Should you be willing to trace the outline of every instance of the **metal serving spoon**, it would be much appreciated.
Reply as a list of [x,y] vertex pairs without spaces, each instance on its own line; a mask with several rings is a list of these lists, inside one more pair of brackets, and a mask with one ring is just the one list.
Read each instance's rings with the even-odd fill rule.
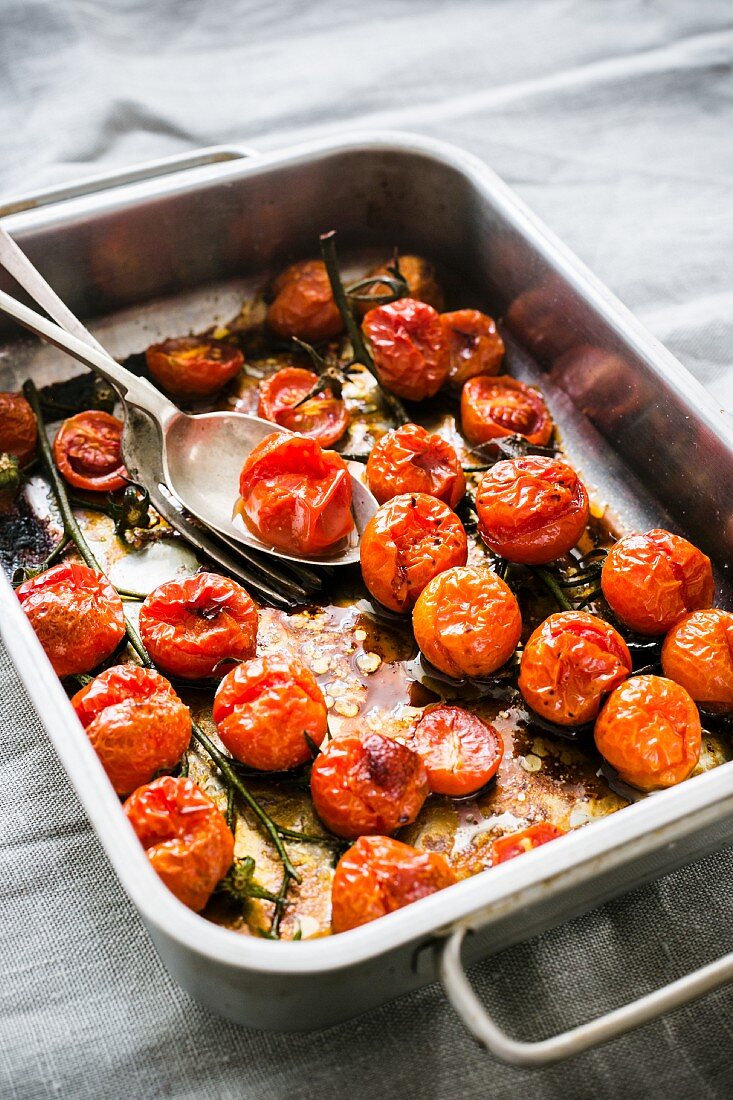
[[359,544],[365,525],[378,507],[376,500],[350,469],[353,497],[352,501],[355,529],[346,541],[329,554],[318,557],[308,557],[285,553],[260,539],[233,516],[238,494],[239,475],[245,458],[256,445],[273,432],[289,434],[287,429],[253,416],[235,412],[217,412],[194,415],[184,414],[148,381],[133,374],[100,349],[88,345],[0,290],[0,309],[35,334],[69,354],[112,384],[126,405],[141,410],[153,419],[159,432],[164,476],[169,489],[187,510],[207,526],[227,538],[289,561],[334,566],[354,563],[359,560]]

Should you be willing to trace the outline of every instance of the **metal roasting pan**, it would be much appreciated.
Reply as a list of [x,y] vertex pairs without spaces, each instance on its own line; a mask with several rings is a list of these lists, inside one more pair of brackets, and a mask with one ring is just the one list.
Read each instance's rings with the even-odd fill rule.
[[[502,314],[514,348],[513,372],[539,382],[559,422],[570,458],[621,530],[662,523],[685,534],[712,555],[724,599],[733,538],[733,433],[730,423],[693,378],[479,160],[459,149],[405,133],[360,133],[259,156],[242,149],[216,148],[29,196],[0,208],[3,223],[58,292],[116,356],[141,350],[155,337],[144,312],[153,299],[170,335],[236,312],[236,280],[274,273],[292,259],[314,254],[319,232],[336,227],[343,250],[384,251],[393,245],[428,256],[465,289],[462,300]],[[622,809],[537,851],[483,873],[366,926],[335,937],[281,943],[237,935],[186,910],[155,876],[56,677],[5,578],[0,575],[0,628],[5,645],[121,882],[140,913],[163,961],[179,984],[215,1012],[252,1027],[282,1031],[315,1029],[339,1022],[439,978],[466,1025],[496,1056],[517,1064],[540,1065],[572,1055],[681,1005],[733,978],[733,954],[615,1012],[550,1039],[521,1043],[502,1032],[473,995],[462,966],[553,926],[730,842],[733,819],[733,761]],[[43,384],[77,369],[4,323],[0,327],[0,389],[16,388],[29,373]],[[11,279],[1,276],[0,287],[23,297]]]

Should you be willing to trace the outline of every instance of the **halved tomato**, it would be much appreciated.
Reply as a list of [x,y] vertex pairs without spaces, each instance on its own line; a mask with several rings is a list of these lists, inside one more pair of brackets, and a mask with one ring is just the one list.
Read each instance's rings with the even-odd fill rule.
[[239,373],[244,363],[244,356],[240,349],[224,341],[196,336],[189,336],[167,340],[151,346],[146,351],[147,366],[154,379],[167,391],[175,396],[183,398],[204,398],[214,393]]
[[491,848],[492,864],[500,864],[536,848],[565,834],[565,830],[548,822],[541,822],[525,829],[502,837],[494,841]]
[[258,415],[293,431],[317,440],[324,447],[331,446],[344,434],[349,424],[349,416],[343,401],[333,396],[329,389],[303,402],[303,398],[314,389],[319,377],[312,371],[296,367],[286,367],[263,380],[259,387]]
[[64,479],[72,486],[81,490],[110,492],[123,488],[127,482],[121,449],[123,422],[105,411],[89,410],[75,415],[64,421],[57,433],[53,446],[54,460]]

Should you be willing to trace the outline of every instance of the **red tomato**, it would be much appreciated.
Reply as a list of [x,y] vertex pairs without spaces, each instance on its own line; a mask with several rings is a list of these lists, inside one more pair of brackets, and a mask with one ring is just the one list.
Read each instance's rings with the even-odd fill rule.
[[632,662],[626,643],[612,626],[594,615],[581,611],[568,611],[551,615],[533,632],[523,651],[518,686],[528,706],[546,720],[564,726],[580,726],[595,719],[604,696],[614,689],[632,672]]
[[113,653],[125,634],[124,612],[119,595],[104,576],[86,566],[64,562],[21,584],[17,590],[17,596],[57,675],[62,677],[89,672]]
[[258,622],[257,610],[251,598],[244,588],[234,581],[214,573],[205,572],[162,584],[148,595],[141,608],[139,623],[141,637],[155,664],[170,675],[192,680],[210,676],[224,675],[233,661],[247,660],[255,654]]
[[134,791],[124,804],[124,810],[154,869],[165,884],[182,903],[195,911],[203,910],[218,883],[228,871],[233,859],[234,839],[223,815],[207,795],[188,778],[164,776]]
[[365,834],[390,834],[415,820],[428,794],[427,774],[419,756],[406,746],[376,732],[366,732],[361,736],[345,736],[331,741],[315,759],[311,772],[311,792],[316,812],[328,829],[340,836],[351,839]]
[[324,391],[295,408],[318,382],[318,377],[314,372],[296,367],[286,367],[263,380],[259,386],[258,416],[278,424],[290,430],[315,439],[324,447],[332,445],[344,434],[349,424],[349,416],[343,400],[334,398],[330,390]]
[[417,601],[413,613],[413,629],[418,646],[427,659],[439,670],[454,678],[489,676],[504,664],[515,651],[521,635],[521,617],[516,598],[504,581],[488,570],[468,566],[452,568],[440,574],[427,584]]
[[442,321],[448,334],[450,354],[450,384],[458,390],[471,378],[481,375],[496,375],[500,369],[505,350],[503,341],[497,330],[494,320],[486,314],[474,309],[464,309],[442,314]]
[[156,773],[173,768],[188,746],[191,735],[191,720],[189,710],[181,701],[168,681],[156,671],[131,664],[106,669],[72,698],[72,704],[116,792],[120,795],[126,795],[153,778]]
[[275,433],[265,438],[247,457],[240,476],[241,509],[248,524],[264,541],[287,552],[304,555],[324,555],[355,528],[351,510],[352,491],[350,476],[345,462],[334,451],[324,451],[317,442],[304,436]]
[[378,602],[397,612],[409,611],[428,582],[439,573],[452,566],[465,564],[467,559],[467,539],[462,523],[446,504],[431,496],[416,494],[395,497],[380,507],[369,521],[362,536],[360,555],[363,580],[370,593]]
[[[412,255],[399,256],[398,262],[400,274],[407,284],[408,297],[426,303],[439,312],[443,309],[444,301],[443,291],[437,281],[434,268],[425,258]],[[388,265],[383,265],[369,272],[368,279],[380,276],[392,276]],[[389,286],[375,286],[364,292],[374,298],[384,295],[389,292]],[[371,308],[368,302],[356,302],[357,312],[362,316]]]
[[366,476],[369,488],[381,505],[396,496],[407,493],[426,493],[441,500],[451,508],[456,508],[465,494],[466,479],[453,446],[441,437],[416,424],[407,424],[385,434],[371,450],[366,466]]
[[548,822],[542,822],[521,831],[501,837],[493,842],[491,850],[491,861],[492,865],[500,864],[536,848],[565,834],[564,830]]
[[661,658],[665,676],[681,685],[700,706],[713,713],[726,713],[733,710],[733,614],[719,609],[708,609],[694,612],[681,619],[666,636],[662,649]]
[[549,442],[553,431],[553,422],[541,394],[536,390],[513,378],[506,376],[494,378],[484,374],[468,380],[461,391],[461,421],[464,434],[472,444],[477,445],[514,434],[522,435],[531,445],[543,446]]
[[476,498],[476,505],[482,538],[494,553],[512,562],[530,565],[540,565],[554,560],[568,552],[579,540],[588,521],[589,503],[585,488],[575,472],[564,461],[542,456],[528,455],[523,457],[496,463],[482,478]]
[[271,656],[249,660],[231,671],[223,680],[216,693],[212,715],[222,741],[235,758],[250,767],[265,771],[283,771],[302,765],[312,758],[306,735],[319,746],[327,732],[327,711],[323,695],[312,673],[300,661]]
[[595,742],[599,752],[616,770],[620,778],[636,788],[648,791],[672,786],[687,778],[698,763],[701,747],[701,726],[698,711],[693,701],[683,688],[669,679],[652,675],[640,675],[627,680],[612,692],[595,724]]
[[272,285],[275,296],[267,312],[267,322],[270,328],[279,335],[287,338],[296,337],[306,341],[320,341],[339,334],[343,328],[343,323],[333,296],[326,267],[322,260],[311,260],[296,263],[287,268]]
[[617,617],[632,630],[649,635],[664,634],[688,612],[711,607],[714,595],[714,585],[710,559],[684,538],[664,530],[655,529],[643,534],[632,534],[623,538],[612,547],[604,563],[601,580],[604,597]]
[[436,892],[456,882],[456,876],[443,856],[435,852],[421,851],[394,839],[377,836],[362,836],[339,860],[334,876],[332,888],[332,930],[337,933],[360,926]]
[[206,337],[189,336],[167,340],[151,346],[146,350],[146,359],[149,372],[159,385],[174,396],[186,399],[205,398],[215,393],[240,372],[244,363],[243,353],[236,347],[224,341]]
[[459,798],[471,795],[485,786],[498,770],[504,751],[502,738],[494,726],[458,706],[439,704],[426,710],[415,728],[410,745],[420,756],[426,768],[430,790],[435,793]]
[[363,331],[369,342],[380,382],[388,390],[406,399],[420,401],[435,395],[446,380],[450,365],[450,359],[447,336],[437,311],[428,305],[410,298],[406,298],[369,310],[362,323]]
[[21,466],[28,464],[35,454],[37,435],[36,419],[31,406],[20,393],[0,392],[0,453],[8,453],[16,456]]
[[103,411],[89,410],[75,415],[64,421],[58,431],[53,444],[54,460],[64,479],[73,487],[84,490],[113,492],[124,487],[127,483],[121,448],[123,423],[115,417]]

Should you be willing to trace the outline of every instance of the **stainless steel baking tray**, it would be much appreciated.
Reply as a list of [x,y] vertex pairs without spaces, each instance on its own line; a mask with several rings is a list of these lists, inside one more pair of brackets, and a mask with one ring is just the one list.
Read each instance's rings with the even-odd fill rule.
[[[179,165],[174,160],[15,201],[0,210],[5,225],[60,294],[116,356],[142,350],[156,335],[193,329],[235,313],[245,283],[310,253],[323,227],[336,227],[345,249],[367,253],[393,245],[429,256],[482,302],[491,301],[504,315],[515,374],[541,380],[574,464],[621,529],[660,523],[678,529],[710,553],[723,589],[733,538],[733,433],[710,397],[484,165],[461,150],[410,135],[377,133],[314,143],[258,158],[243,150],[209,150]],[[6,647],[122,883],[141,914],[163,961],[180,984],[214,1011],[254,1027],[287,1030],[321,1027],[344,1019],[439,977],[471,1030],[501,1058],[530,1065],[555,1060],[626,1030],[733,977],[733,955],[624,1009],[560,1036],[534,1043],[519,1043],[500,1032],[472,995],[459,964],[515,943],[728,842],[733,818],[733,763],[727,763],[580,829],[535,853],[483,873],[372,924],[332,938],[277,943],[234,934],[189,912],[166,890],[148,864],[92,749],[6,580],[0,576],[0,628]],[[71,372],[62,357],[0,326],[0,389],[15,388],[29,372],[41,384]],[[0,278],[2,288],[19,294],[11,280]]]

